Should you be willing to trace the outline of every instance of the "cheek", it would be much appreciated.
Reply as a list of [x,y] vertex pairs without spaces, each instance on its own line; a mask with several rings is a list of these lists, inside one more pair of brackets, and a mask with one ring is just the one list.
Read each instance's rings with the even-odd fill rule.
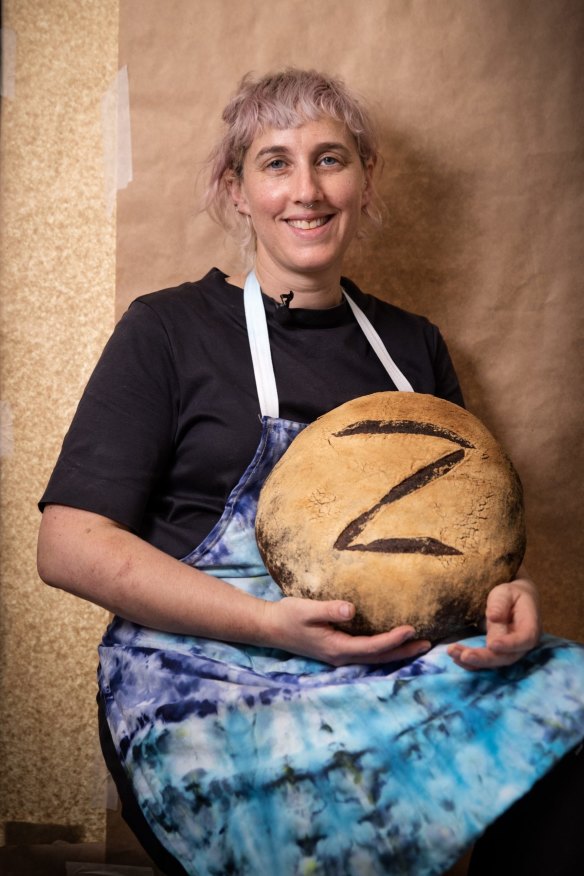
[[252,219],[255,224],[262,224],[270,221],[280,213],[283,208],[284,200],[278,193],[271,190],[266,190],[254,193],[254,197],[248,201],[248,205]]
[[364,193],[364,183],[353,180],[340,186],[337,192],[337,204],[348,212],[356,217],[360,215],[362,208],[366,202],[366,196]]

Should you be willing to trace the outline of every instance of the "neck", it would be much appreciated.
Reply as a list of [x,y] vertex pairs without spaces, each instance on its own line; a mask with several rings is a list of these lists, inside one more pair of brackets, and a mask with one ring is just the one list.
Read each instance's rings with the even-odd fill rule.
[[329,275],[313,274],[297,274],[293,272],[280,271],[275,272],[256,262],[254,270],[263,293],[267,295],[280,303],[281,295],[293,290],[294,296],[289,307],[294,307],[310,309],[327,309],[338,305],[342,299],[340,283],[340,274],[336,271]]

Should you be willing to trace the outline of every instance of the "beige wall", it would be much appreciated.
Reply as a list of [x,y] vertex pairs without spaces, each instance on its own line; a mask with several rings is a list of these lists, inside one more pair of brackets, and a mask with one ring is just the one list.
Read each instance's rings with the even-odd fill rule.
[[104,836],[103,788],[100,792],[95,721],[95,647],[104,624],[104,612],[42,585],[35,574],[35,547],[39,518],[36,503],[43,489],[86,378],[113,325],[115,286],[115,217],[106,213],[104,195],[104,158],[101,127],[101,98],[117,71],[118,9],[115,0],[4,0],[2,25],[16,34],[15,92],[2,100],[0,155],[2,176],[0,277],[2,300],[2,430],[1,619],[0,743],[2,748],[0,819],[9,842],[16,822],[77,826],[72,836],[94,841]]
[[[13,438],[2,437],[2,663],[0,737],[4,750],[2,823],[21,821],[81,825],[86,840],[102,836],[104,811],[96,807],[95,649],[104,621],[103,612],[40,585],[33,560],[38,516],[35,506],[84,383],[118,312],[137,294],[201,275],[212,263],[229,270],[236,265],[235,249],[195,208],[197,171],[218,129],[219,113],[242,73],[289,64],[312,65],[339,73],[369,98],[381,120],[386,167],[381,187],[390,212],[381,238],[353,253],[346,271],[371,292],[429,316],[444,328],[471,408],[496,432],[513,456],[525,484],[530,533],[528,562],[542,589],[549,629],[584,640],[584,591],[581,570],[581,361],[575,350],[582,333],[582,57],[584,6],[577,0],[368,0],[362,4],[349,0],[120,0],[120,59],[116,0],[5,0],[3,25],[17,33],[16,94],[3,101],[1,135],[2,185],[2,402],[13,418]],[[134,180],[119,196],[117,222],[104,211],[104,163],[100,127],[101,97],[121,64],[129,65]]]

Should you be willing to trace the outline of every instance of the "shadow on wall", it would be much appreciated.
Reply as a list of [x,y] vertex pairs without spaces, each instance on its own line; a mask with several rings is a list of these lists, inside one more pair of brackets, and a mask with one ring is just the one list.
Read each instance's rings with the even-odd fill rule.
[[382,152],[385,160],[378,184],[380,195],[386,210],[382,229],[367,239],[356,243],[346,259],[345,273],[355,275],[365,290],[410,311],[422,314],[438,325],[445,336],[459,375],[468,407],[488,424],[496,419],[496,412],[487,408],[479,363],[473,361],[470,351],[471,344],[460,336],[461,311],[465,297],[474,286],[473,268],[477,258],[476,246],[477,230],[474,226],[470,206],[473,196],[473,178],[441,161],[405,134],[385,128],[381,130]]

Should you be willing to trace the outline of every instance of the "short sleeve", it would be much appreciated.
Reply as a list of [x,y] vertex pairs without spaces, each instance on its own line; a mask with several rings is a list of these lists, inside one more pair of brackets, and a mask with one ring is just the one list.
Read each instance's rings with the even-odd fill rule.
[[433,328],[435,333],[434,342],[433,359],[434,373],[436,384],[435,394],[439,397],[454,403],[462,407],[465,406],[463,395],[455,369],[446,343],[439,330],[434,325]]
[[151,306],[137,300],[120,321],[105,348],[84,392],[64,442],[55,468],[39,505],[41,510],[49,503],[63,504],[103,515],[135,530],[139,528],[149,497],[155,484],[166,473],[176,431],[178,404],[178,384],[171,343],[163,324]]

